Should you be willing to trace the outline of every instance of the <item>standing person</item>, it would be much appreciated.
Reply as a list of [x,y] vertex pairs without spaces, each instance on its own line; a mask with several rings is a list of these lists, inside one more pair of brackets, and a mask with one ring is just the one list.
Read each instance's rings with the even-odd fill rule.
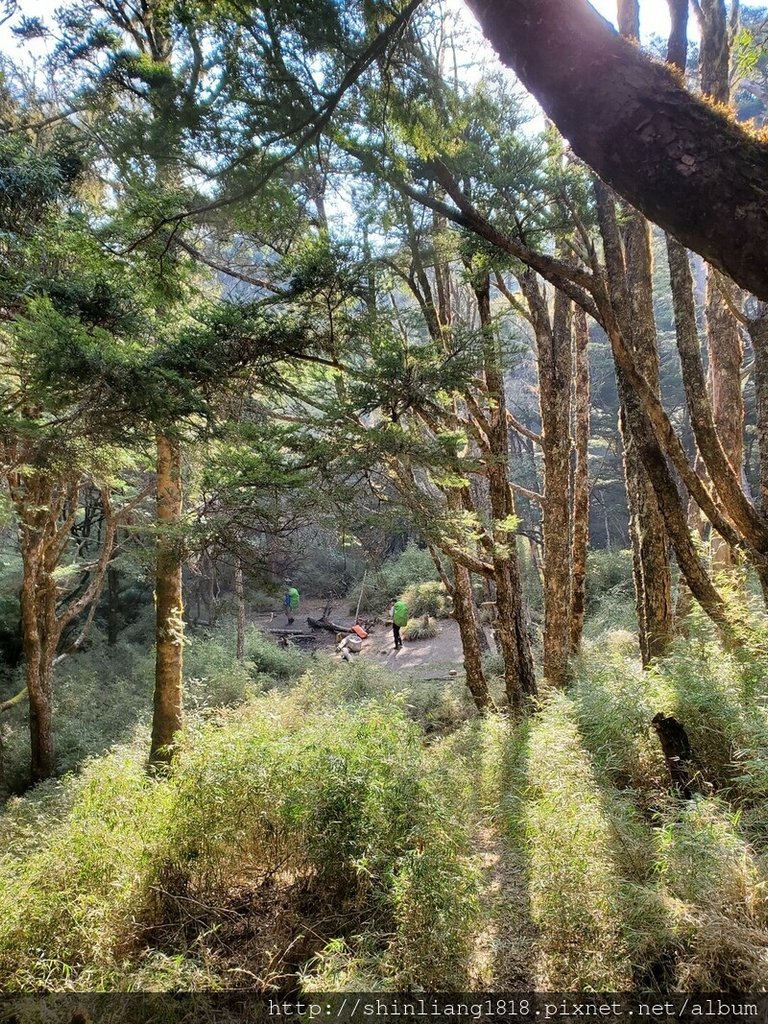
[[295,620],[295,613],[299,610],[300,598],[299,592],[293,584],[291,580],[286,580],[287,589],[284,598],[283,602],[287,618],[288,625],[292,625]]
[[402,641],[400,633],[401,628],[407,625],[409,609],[407,604],[403,600],[399,600],[394,603],[391,612],[395,650],[399,650],[402,646]]

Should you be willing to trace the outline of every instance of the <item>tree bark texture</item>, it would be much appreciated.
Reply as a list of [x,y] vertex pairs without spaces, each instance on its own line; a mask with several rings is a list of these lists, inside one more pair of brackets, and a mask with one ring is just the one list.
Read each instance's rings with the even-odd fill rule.
[[[642,452],[643,440],[637,434],[638,425],[629,408],[636,405],[636,396],[623,366],[617,360],[616,369],[620,406],[620,423],[623,441],[626,490],[630,515],[630,527],[641,655],[644,666],[665,652],[673,636],[673,613],[667,532],[658,497]],[[642,376],[650,392],[658,399],[659,369],[652,301],[652,269],[648,223],[635,211],[627,211],[623,240],[619,232],[614,199],[604,185],[598,185],[600,227],[605,256],[611,312],[614,319],[614,341],[621,335],[636,371]]]
[[544,465],[544,500],[542,508],[542,528],[544,555],[544,675],[554,686],[567,683],[570,645],[571,576],[571,509],[570,462],[571,458],[570,403],[572,372],[571,307],[569,299],[560,291],[555,292],[554,307],[551,319],[545,295],[531,271],[521,276],[521,283],[530,311],[536,340]]
[[590,432],[590,380],[588,350],[589,337],[586,316],[583,310],[577,307],[574,312],[573,351],[573,425],[574,446],[572,533],[571,546],[572,550],[569,643],[570,654],[575,654],[580,650],[586,609],[586,575],[589,538],[589,502],[588,447]]
[[482,628],[478,622],[476,613],[470,573],[460,564],[453,562],[453,583],[451,591],[453,602],[453,616],[458,625],[462,644],[466,684],[479,711],[484,712],[497,710],[489,691],[482,664],[482,652],[479,640],[479,634]]
[[[743,359],[743,347],[740,329],[723,295],[728,282],[714,267],[708,265],[705,303],[710,387],[714,422],[725,453],[737,479],[742,480],[744,413],[741,385],[741,370]],[[703,93],[720,103],[728,103],[730,98],[730,47],[725,0],[701,0],[700,86]],[[714,533],[711,542],[711,555],[713,567],[724,570],[734,564],[734,549]]]
[[[680,568],[695,598],[720,629],[723,636],[730,644],[734,641],[733,627],[722,599],[701,562],[691,537],[683,504],[652,423],[649,406],[655,396],[634,364],[634,356],[622,334],[622,326],[614,308],[621,310],[626,301],[622,293],[622,274],[608,275],[610,293],[601,298],[601,309],[615,361],[621,398],[629,431],[637,448],[637,454],[648,475]],[[598,214],[608,265],[620,259],[620,246],[613,198],[604,185],[598,183],[596,187]]]
[[768,215],[764,198],[768,189],[768,147],[705,102],[689,94],[674,70],[648,58],[630,41],[621,37],[585,0],[467,0],[485,34],[507,66],[511,66],[570,143],[577,154],[634,207],[760,298],[768,299]]
[[116,526],[106,490],[101,491],[104,520],[100,552],[96,563],[89,569],[90,579],[85,588],[66,594],[66,585],[56,574],[65,551],[72,539],[71,532],[79,506],[79,477],[62,479],[44,471],[28,471],[8,475],[9,491],[19,525],[19,545],[23,567],[23,577],[20,595],[25,682],[29,698],[30,716],[31,774],[34,782],[51,776],[55,769],[55,756],[53,726],[53,673],[55,664],[66,655],[57,653],[64,629],[90,607],[90,611],[76,639],[70,645],[70,650],[77,650],[85,642],[113,548]]
[[172,759],[174,738],[183,725],[183,633],[182,560],[178,530],[181,524],[182,504],[181,451],[178,442],[159,432],[157,436],[157,532],[156,611],[156,668],[150,762],[156,763],[168,762]]
[[667,58],[668,62],[679,69],[684,73],[687,58],[688,40],[688,0],[667,0],[670,17],[670,34],[668,39]]
[[[727,517],[747,543],[757,551],[767,551],[768,524],[761,513],[754,507],[741,486],[741,465],[735,465],[728,455],[724,438],[728,438],[728,428],[719,429],[714,416],[714,392],[712,404],[708,396],[701,356],[693,291],[693,281],[687,252],[677,240],[668,237],[667,244],[677,343],[681,362],[682,376],[692,427],[702,461]],[[732,432],[730,440],[740,460],[742,411],[741,395],[733,408],[733,420],[737,424],[738,438]],[[720,403],[728,390],[723,377],[719,374],[715,389],[720,389]],[[720,404],[721,419],[726,419],[726,405]]]
[[235,560],[234,579],[234,586],[236,606],[237,631],[236,636],[236,659],[240,661],[244,660],[245,648],[246,614],[245,610],[242,560],[238,555]]
[[[645,628],[643,659],[645,663],[665,653],[673,636],[674,626],[669,549],[666,527],[649,474],[639,458],[636,484],[637,540],[641,563]],[[623,235],[627,287],[629,303],[622,329],[630,344],[636,366],[655,395],[660,398],[660,374],[655,320],[653,306],[653,274],[650,225],[637,211],[626,208]]]
[[537,688],[517,550],[516,533],[501,529],[501,524],[516,514],[508,474],[509,451],[505,396],[500,347],[491,323],[489,283],[487,277],[482,286],[475,289],[481,325],[484,336],[484,372],[488,395],[493,403],[489,418],[490,426],[488,441],[490,448],[487,470],[494,539],[493,561],[497,595],[498,635],[504,661],[506,694],[511,708],[517,714],[524,709],[524,697],[536,694]]
[[768,518],[768,303],[760,303],[758,316],[748,322],[748,331],[752,345],[754,360],[753,376],[756,395],[756,415],[760,473],[760,503],[763,516]]

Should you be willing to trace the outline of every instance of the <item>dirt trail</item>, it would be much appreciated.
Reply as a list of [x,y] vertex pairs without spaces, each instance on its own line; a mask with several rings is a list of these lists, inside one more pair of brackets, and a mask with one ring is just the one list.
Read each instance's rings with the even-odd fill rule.
[[[470,968],[471,983],[476,990],[505,992],[530,991],[535,988],[536,928],[530,917],[527,879],[523,854],[504,837],[495,822],[485,822],[476,828],[473,846],[482,874],[480,919],[483,925],[477,936]],[[432,639],[406,642],[399,651],[395,651],[392,630],[382,622],[369,626],[370,634],[357,657],[417,680],[463,678],[463,653],[458,626],[453,619],[437,620],[438,635]],[[325,602],[310,600],[303,602],[295,626],[306,627],[306,617],[321,618],[325,609]],[[335,637],[331,633],[317,630],[317,649],[331,655],[335,648]],[[354,620],[346,608],[336,605],[329,609],[328,618],[346,626]],[[272,628],[283,628],[286,620],[284,615],[276,613]],[[493,644],[490,632],[486,629],[489,641]]]
[[422,676],[427,672],[432,672],[437,675],[463,670],[463,653],[458,626],[451,618],[437,622],[438,635],[431,639],[405,642],[399,651],[395,651],[391,628],[383,624],[377,625],[364,645],[361,656],[399,672]]
[[473,986],[480,990],[502,992],[523,992],[536,990],[535,966],[537,932],[530,915],[527,878],[521,851],[513,847],[501,834],[496,824],[480,825],[475,834],[475,847],[484,877],[479,918],[483,925],[477,936],[474,954],[470,967],[470,975]]

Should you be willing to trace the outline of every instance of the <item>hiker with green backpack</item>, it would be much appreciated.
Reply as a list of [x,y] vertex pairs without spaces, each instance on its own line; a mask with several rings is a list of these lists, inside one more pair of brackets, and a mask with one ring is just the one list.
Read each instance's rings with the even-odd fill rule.
[[408,606],[403,600],[399,600],[394,603],[391,613],[395,650],[399,650],[402,646],[402,641],[400,633],[401,628],[407,625],[409,611]]
[[298,589],[293,585],[291,580],[286,580],[287,589],[284,598],[283,602],[287,618],[288,625],[292,625],[295,619],[295,614],[298,610],[300,601],[300,597]]

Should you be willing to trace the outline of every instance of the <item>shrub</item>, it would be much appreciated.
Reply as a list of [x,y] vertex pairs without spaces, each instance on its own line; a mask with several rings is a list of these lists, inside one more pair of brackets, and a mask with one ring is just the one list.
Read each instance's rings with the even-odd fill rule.
[[428,582],[413,584],[405,589],[398,599],[403,601],[408,605],[410,617],[429,616],[445,619],[451,617],[451,600],[442,582],[432,581]]
[[384,563],[380,568],[367,574],[365,582],[361,581],[352,588],[348,594],[350,612],[355,613],[362,586],[363,592],[360,612],[373,613],[381,613],[387,610],[391,603],[412,584],[423,583],[437,580],[437,572],[428,551],[410,544],[401,555]]
[[438,629],[427,614],[420,619],[411,619],[403,629],[402,636],[405,641],[415,641],[435,638],[438,634]]
[[[634,590],[632,556],[631,551],[592,551],[588,553],[586,589],[586,614],[585,635],[595,637],[605,634],[612,630],[625,630],[636,637],[637,623],[634,601]],[[633,646],[638,647],[636,638]]]
[[593,610],[597,604],[608,598],[631,599],[634,595],[632,551],[625,550],[592,550],[588,553],[587,564],[587,611]]
[[677,983],[686,990],[705,991],[763,991],[768,981],[768,938],[765,931],[768,920],[768,909],[766,865],[757,858],[739,831],[739,817],[718,800],[697,798],[670,812],[657,834],[659,876],[669,895],[678,905]]
[[[89,764],[79,779],[65,780],[66,811],[36,803],[38,829],[34,839],[24,829],[33,816],[16,813],[15,840],[0,859],[0,973],[8,990],[130,988],[135,978],[169,988],[253,987],[255,975],[268,985],[273,971],[283,977],[294,957],[308,961],[334,937],[356,944],[359,935],[397,980],[440,987],[462,978],[474,911],[475,877],[466,864],[467,834],[443,775],[432,769],[417,728],[404,718],[401,707],[368,701],[355,707],[319,707],[298,717],[296,700],[268,694],[204,724],[194,721],[171,774],[150,779],[136,750],[122,750]],[[418,928],[409,922],[416,905],[420,915]],[[440,935],[440,951],[432,949],[432,935]]]
[[299,720],[321,708],[354,707],[363,702],[372,700],[401,707],[404,714],[426,732],[449,732],[476,714],[476,710],[465,684],[459,676],[446,680],[409,680],[362,659],[357,659],[350,664],[319,658],[310,671],[283,697],[284,705]]

